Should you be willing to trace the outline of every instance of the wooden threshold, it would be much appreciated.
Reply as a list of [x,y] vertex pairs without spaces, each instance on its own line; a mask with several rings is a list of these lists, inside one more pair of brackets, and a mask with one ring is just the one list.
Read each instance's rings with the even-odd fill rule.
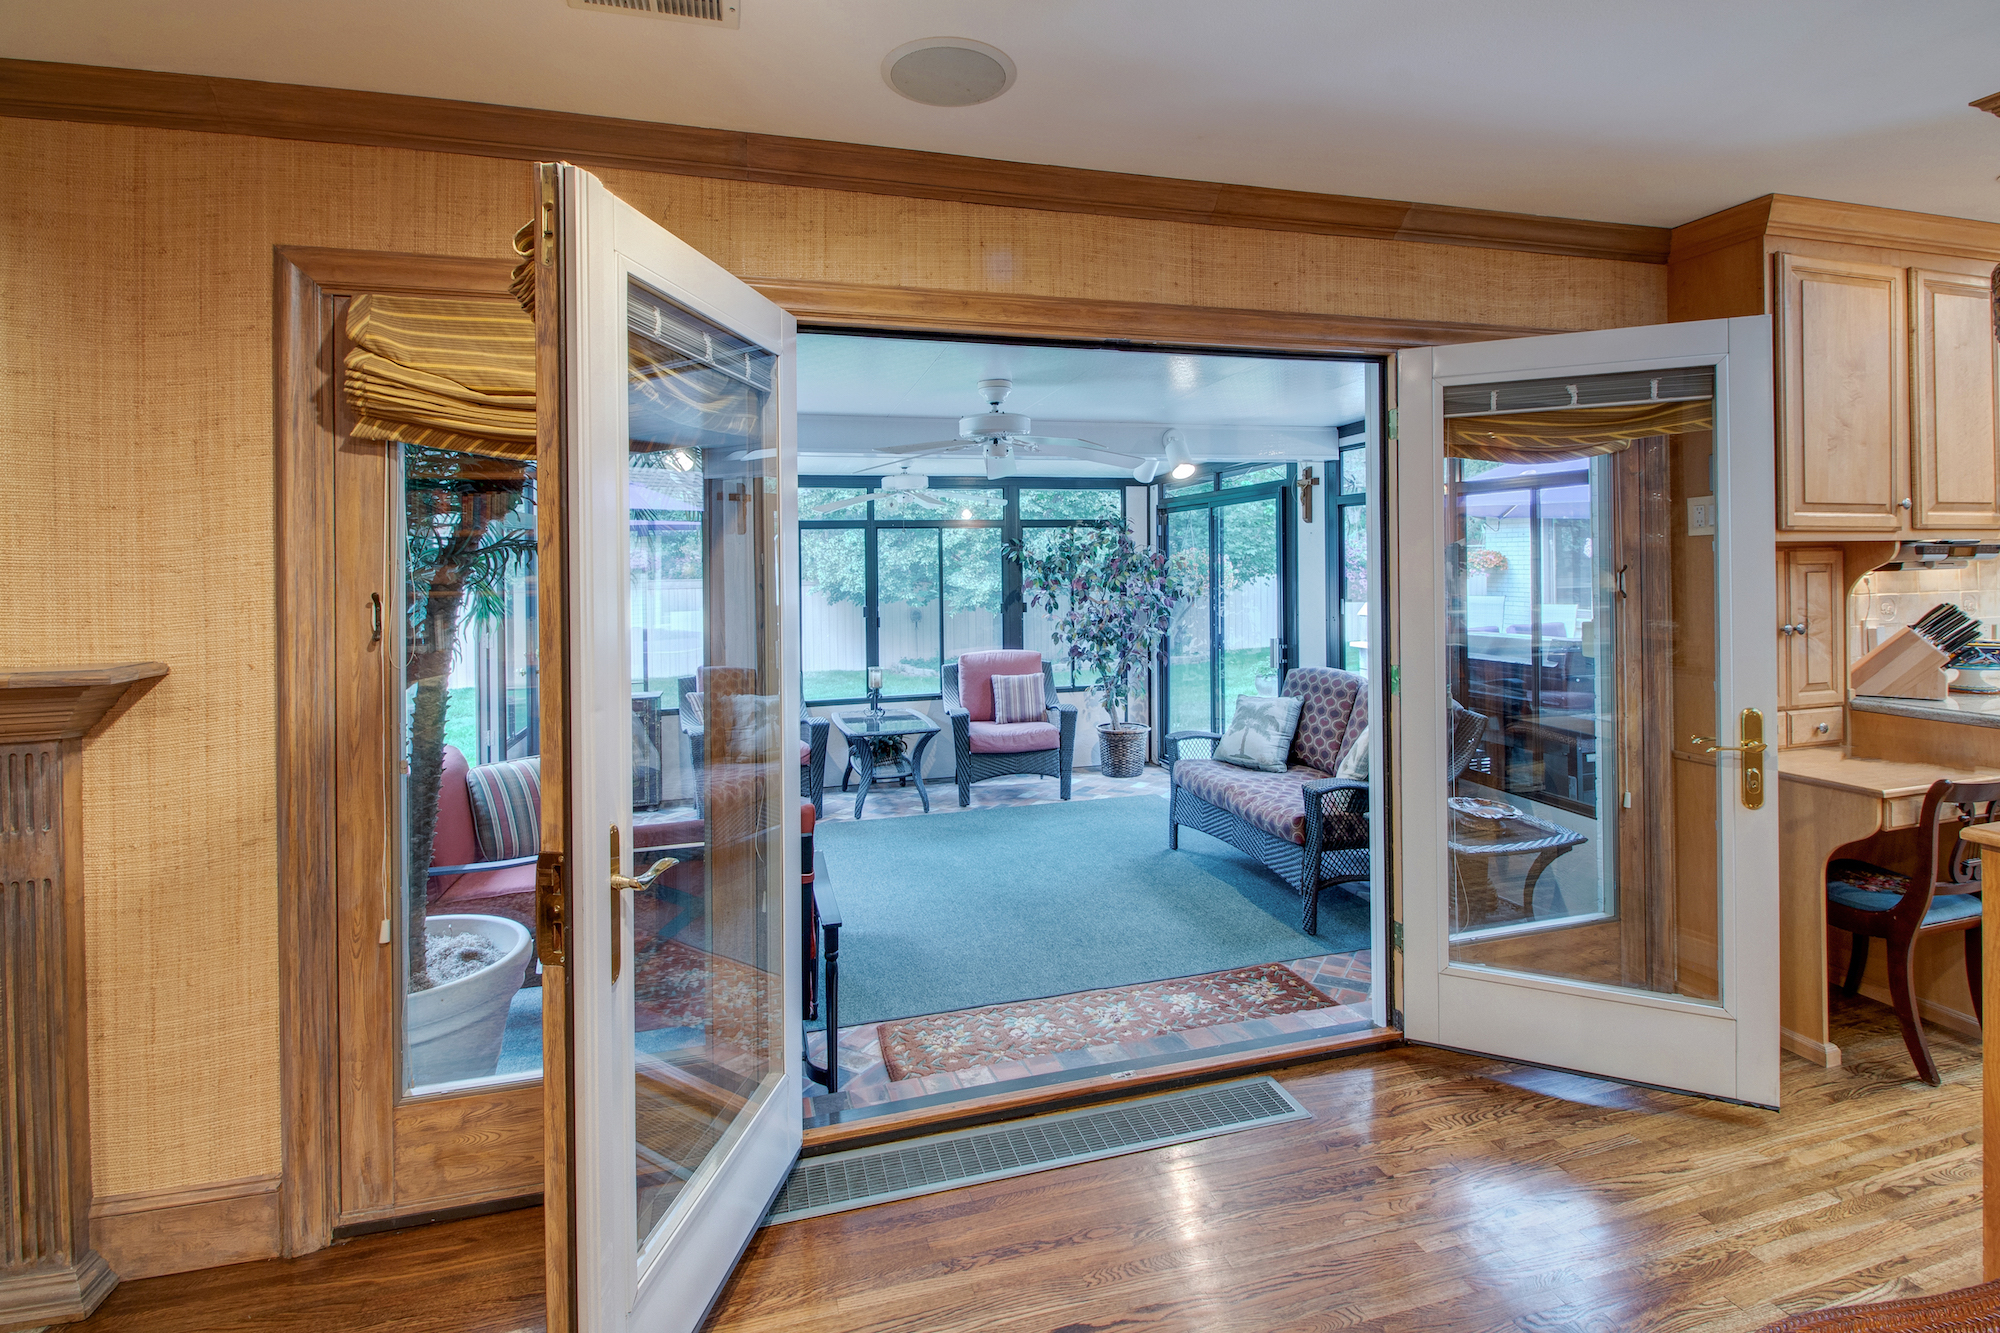
[[1356,1054],[1404,1044],[1403,1032],[1393,1028],[1370,1028],[1244,1051],[1192,1058],[1143,1070],[1127,1070],[1058,1084],[1023,1088],[904,1111],[863,1116],[845,1123],[809,1127],[804,1131],[802,1156],[811,1156],[1059,1110],[1243,1074],[1294,1065],[1337,1055]]

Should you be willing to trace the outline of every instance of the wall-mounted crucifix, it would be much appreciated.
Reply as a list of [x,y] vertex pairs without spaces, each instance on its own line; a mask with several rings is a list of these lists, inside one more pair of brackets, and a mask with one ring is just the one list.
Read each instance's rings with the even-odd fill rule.
[[723,496],[724,499],[738,504],[736,530],[737,535],[747,534],[747,516],[754,494],[746,483],[739,483],[738,489]]
[[1310,464],[1301,468],[1299,477],[1295,483],[1299,496],[1301,521],[1308,523],[1313,522],[1313,488],[1319,484],[1319,480],[1314,474],[1314,469]]

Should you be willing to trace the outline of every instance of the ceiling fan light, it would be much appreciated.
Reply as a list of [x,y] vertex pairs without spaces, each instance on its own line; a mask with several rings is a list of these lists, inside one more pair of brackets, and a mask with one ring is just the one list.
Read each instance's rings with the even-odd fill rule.
[[1177,430],[1168,430],[1163,437],[1166,448],[1166,460],[1170,467],[1170,476],[1177,480],[1186,479],[1196,471],[1184,434]]

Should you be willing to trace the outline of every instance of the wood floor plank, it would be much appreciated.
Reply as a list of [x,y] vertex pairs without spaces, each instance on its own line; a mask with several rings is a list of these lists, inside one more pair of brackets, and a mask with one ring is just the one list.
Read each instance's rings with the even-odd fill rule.
[[[1835,994],[1833,1015],[1847,1063],[1831,1071],[1786,1056],[1781,1113],[1754,1110],[1460,1054],[1405,1048],[1298,1067],[1278,1075],[1314,1118],[794,1223],[761,1231],[710,1319],[708,1333],[1225,1333],[1349,1329],[1386,1333],[1736,1333],[1823,1305],[1949,1290],[1979,1280],[1982,1145],[1977,1044],[1942,1030],[1930,1034],[1946,1083],[1935,1090],[1915,1081],[1888,1009]],[[540,1212],[533,1211],[368,1238],[313,1256],[126,1284],[79,1333],[311,1330],[333,1333],[501,1333],[540,1329]]]

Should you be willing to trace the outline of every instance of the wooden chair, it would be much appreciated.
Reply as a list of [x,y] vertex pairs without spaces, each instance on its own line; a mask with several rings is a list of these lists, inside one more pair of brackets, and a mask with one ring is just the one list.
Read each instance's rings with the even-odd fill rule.
[[1866,970],[1870,938],[1887,940],[1889,986],[1904,1040],[1921,1079],[1934,1087],[1942,1081],[1923,1033],[1910,978],[1916,939],[1947,931],[1962,931],[1969,986],[1976,1016],[1982,1018],[1982,937],[1977,856],[1969,855],[1959,835],[1966,825],[1991,821],[2000,793],[2000,783],[1955,783],[1940,779],[1927,791],[1918,825],[1901,842],[1907,848],[1908,875],[1859,860],[1835,860],[1827,867],[1827,923],[1851,933],[1854,945],[1843,992],[1855,995]]

